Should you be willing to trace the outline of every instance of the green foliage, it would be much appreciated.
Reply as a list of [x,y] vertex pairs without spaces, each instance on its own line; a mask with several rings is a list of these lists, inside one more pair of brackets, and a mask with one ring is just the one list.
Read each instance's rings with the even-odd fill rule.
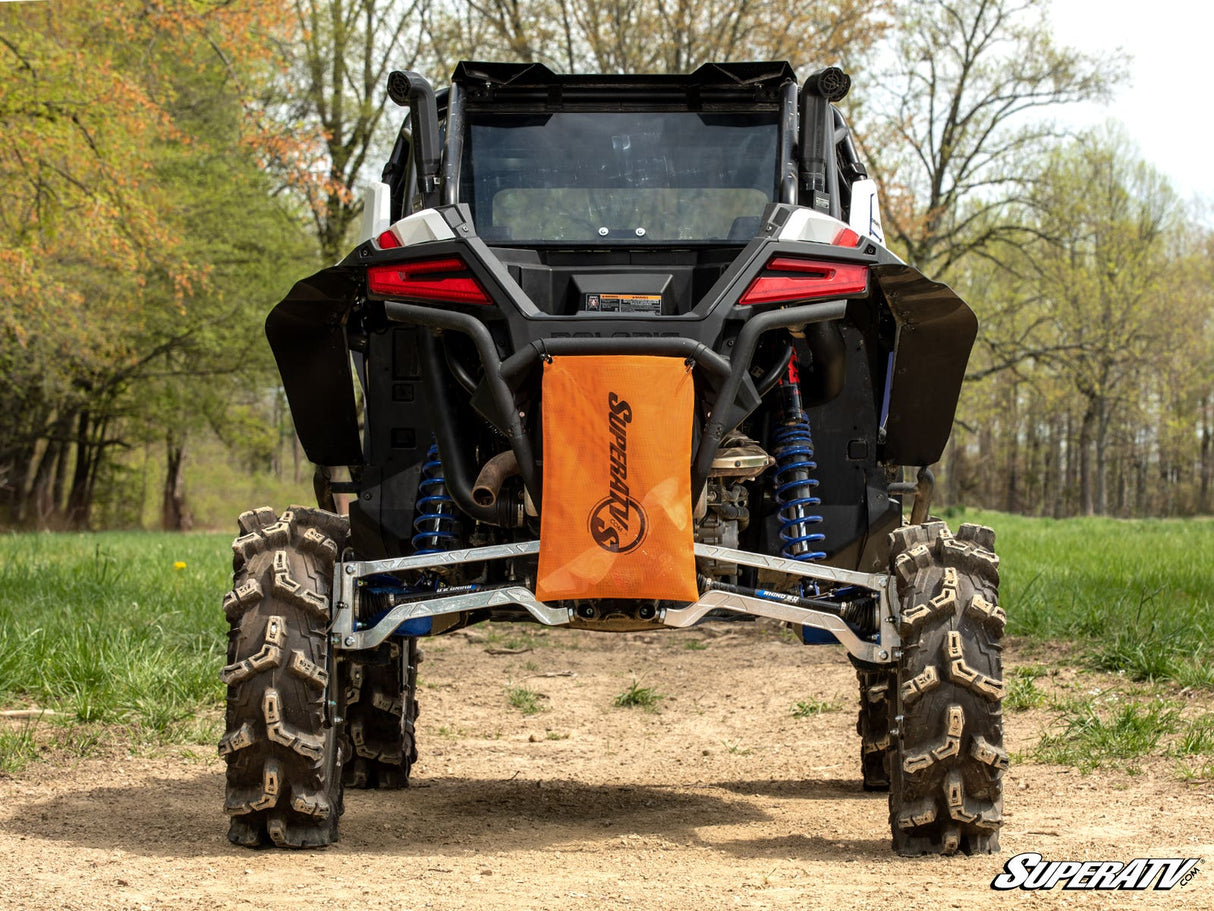
[[525,715],[534,715],[543,710],[540,700],[547,699],[546,695],[521,685],[513,685],[506,688],[507,699],[510,705]]
[[932,3],[896,3],[886,71],[865,94],[871,112],[878,115],[864,135],[877,178],[883,181],[883,217],[887,238],[912,265],[938,274],[1006,237],[1021,241],[1016,204],[1036,178],[1030,157],[1061,139],[1056,125],[1039,111],[1077,102],[1106,100],[1125,71],[1122,58],[1094,57],[1055,43],[1046,4],[1016,0],[938,0]]
[[1045,695],[1036,685],[1033,677],[1013,675],[1008,685],[1002,706],[1007,710],[1013,712],[1022,711],[1043,705],[1045,701]]
[[639,707],[648,711],[656,711],[659,703],[666,697],[651,687],[641,686],[638,680],[634,677],[630,686],[615,697],[613,701],[613,706],[627,708]]
[[1014,204],[999,209],[994,218],[1018,222],[1018,229],[957,269],[956,285],[977,311],[983,329],[970,363],[948,461],[946,489],[955,500],[1020,511],[1067,515],[1190,515],[1214,512],[1214,450],[1210,446],[1214,377],[1214,248],[1208,228],[1194,221],[1165,177],[1144,161],[1123,130],[1111,124],[1083,134],[1037,158],[1026,157],[1019,167],[1033,178]]
[[45,707],[83,724],[118,724],[130,727],[139,738],[175,742],[196,734],[190,722],[201,707],[221,705],[223,690],[216,673],[225,661],[226,629],[217,598],[230,583],[229,537],[213,535],[171,537],[136,533],[108,533],[95,535],[33,534],[0,536],[0,587],[6,594],[0,602],[0,703]]
[[1085,773],[1097,768],[1118,768],[1131,773],[1139,772],[1139,760],[1154,752],[1164,736],[1175,731],[1179,725],[1179,706],[1157,702],[1145,706],[1129,701],[1106,717],[1101,715],[1090,705],[1082,708],[1066,720],[1066,726],[1061,734],[1046,734],[1030,755],[1038,761],[1075,766]]
[[12,773],[19,772],[35,759],[38,753],[38,746],[35,734],[35,723],[27,722],[16,728],[0,728],[0,773]]
[[1177,766],[1177,776],[1183,780],[1191,782],[1206,781],[1214,781],[1214,761],[1200,761],[1196,762],[1178,761]]
[[805,700],[797,701],[790,709],[793,718],[803,718],[821,714],[839,711],[842,707],[840,703],[821,700],[811,697]]
[[1214,756],[1214,715],[1207,714],[1191,721],[1186,725],[1179,738],[1170,751],[1173,756],[1186,756],[1201,755]]
[[1136,680],[1173,681],[1192,686],[1214,686],[1214,520],[1034,519],[986,512],[956,511],[949,514],[953,525],[968,521],[989,525],[996,530],[1001,576],[1000,600],[1008,616],[1008,635],[1042,641],[1074,643],[1080,659],[1092,667],[1124,673]]
[[[259,324],[292,277],[312,265],[306,234],[295,212],[284,206],[262,169],[241,89],[269,53],[268,26],[276,11],[250,5],[145,7],[122,0],[107,7],[67,0],[52,12],[45,4],[5,4],[0,11],[0,61],[6,141],[0,155],[0,487],[1,523],[52,527],[139,524],[141,511],[129,499],[144,481],[129,471],[128,454],[156,446],[180,456],[190,435],[205,427],[226,428],[229,406],[260,405],[273,371]],[[163,476],[150,486],[158,494],[166,488]]]

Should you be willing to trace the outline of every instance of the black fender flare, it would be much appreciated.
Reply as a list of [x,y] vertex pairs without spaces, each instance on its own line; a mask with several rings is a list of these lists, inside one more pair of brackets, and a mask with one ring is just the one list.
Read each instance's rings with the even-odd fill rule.
[[340,266],[326,269],[296,283],[286,297],[268,314],[265,325],[266,336],[275,357],[297,433],[308,458],[315,464],[329,466],[362,465],[363,459],[349,349],[346,334],[346,317],[360,292],[361,273]]
[[939,460],[948,441],[971,349],[977,336],[978,322],[973,310],[946,285],[930,280],[912,267],[900,263],[875,266],[873,272],[897,325],[884,449],[886,462],[903,465],[929,465]]

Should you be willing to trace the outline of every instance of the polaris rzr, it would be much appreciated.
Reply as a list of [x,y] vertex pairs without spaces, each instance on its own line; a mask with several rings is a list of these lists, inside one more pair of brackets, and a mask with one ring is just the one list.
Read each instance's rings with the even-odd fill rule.
[[265,323],[299,437],[316,470],[318,508],[256,509],[240,516],[233,588],[223,603],[230,625],[226,735],[228,838],[241,845],[318,846],[336,841],[344,787],[404,787],[414,763],[418,642],[491,619],[611,632],[687,627],[711,620],[775,618],[810,643],[841,643],[858,671],[863,787],[888,791],[893,847],[901,854],[997,851],[1002,808],[1001,637],[1006,619],[997,602],[998,565],[990,529],[928,520],[932,474],[948,437],[977,320],[963,301],[885,249],[875,191],[838,108],[851,80],[835,67],[798,82],[787,63],[706,64],[690,75],[555,75],[542,65],[462,63],[440,94],[415,73],[393,73],[387,93],[408,112],[381,179],[368,193],[361,241],[343,261],[297,283]]

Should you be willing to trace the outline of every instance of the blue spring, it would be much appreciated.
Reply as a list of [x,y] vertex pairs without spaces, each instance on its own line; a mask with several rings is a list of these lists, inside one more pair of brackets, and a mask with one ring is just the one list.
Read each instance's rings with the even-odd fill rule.
[[779,506],[777,517],[780,522],[781,554],[786,558],[801,561],[813,561],[825,559],[826,553],[814,548],[825,540],[825,535],[810,529],[823,521],[822,516],[808,513],[809,508],[820,505],[821,501],[814,493],[819,481],[809,475],[818,467],[813,459],[813,444],[808,416],[803,410],[796,409],[774,433],[776,500]]
[[458,521],[454,513],[454,502],[446,489],[444,472],[437,445],[432,444],[428,450],[422,467],[413,525],[416,534],[410,539],[416,555],[444,552],[451,549],[458,541]]

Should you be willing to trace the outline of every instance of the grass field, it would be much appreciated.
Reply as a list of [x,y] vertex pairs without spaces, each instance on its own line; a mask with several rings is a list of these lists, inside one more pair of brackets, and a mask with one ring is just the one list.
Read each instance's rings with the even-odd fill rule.
[[[85,755],[98,738],[120,736],[136,744],[181,743],[214,744],[224,691],[216,676],[226,652],[226,628],[219,601],[230,584],[230,536],[223,534],[98,533],[0,535],[0,707],[11,710],[38,708],[54,712],[26,725],[0,727],[0,770],[17,767],[33,758],[48,729],[55,746]],[[1009,617],[1008,635],[1024,640],[1033,659],[1046,668],[1065,654],[1084,665],[1174,687],[1214,688],[1214,521],[1043,520],[987,513],[957,512],[948,516],[952,525],[971,520],[996,527],[1002,564],[1002,599]],[[1032,706],[1040,695],[1032,672],[1009,679],[1009,709]],[[1100,718],[1084,723],[1077,707],[1077,731],[1105,732]],[[1065,743],[1054,742],[1055,755],[1065,757]],[[1134,717],[1109,722],[1133,726]]]
[[965,520],[995,527],[1001,563],[1001,598],[1009,616],[1008,634],[1038,642],[1070,643],[1085,662],[1099,669],[1125,673],[1137,680],[1172,680],[1184,685],[1214,687],[1214,520],[1120,520],[1097,518],[1052,520],[961,510],[948,516],[953,527]]
[[[5,535],[0,542],[0,705],[8,709],[38,708],[51,710],[36,723],[52,730],[54,745],[83,754],[100,738],[114,735],[116,726],[133,742],[210,742],[218,736],[214,712],[201,712],[222,704],[223,688],[216,677],[226,655],[226,624],[217,600],[230,584],[231,561],[228,535],[170,535],[133,532],[129,533]],[[35,747],[28,727],[0,731],[0,768],[20,763]]]

